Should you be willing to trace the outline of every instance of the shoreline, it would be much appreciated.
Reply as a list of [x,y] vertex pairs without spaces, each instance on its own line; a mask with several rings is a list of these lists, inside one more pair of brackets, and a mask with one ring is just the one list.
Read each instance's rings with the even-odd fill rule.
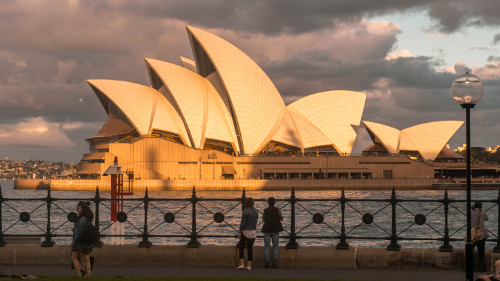
[[[446,183],[440,182],[436,179],[360,179],[338,180],[326,179],[304,180],[262,180],[246,179],[224,180],[200,179],[170,180],[148,180],[135,180],[132,182],[124,181],[123,185],[124,191],[130,189],[134,191],[143,192],[147,189],[150,191],[165,191],[192,190],[194,186],[196,190],[211,191],[240,191],[244,189],[250,191],[270,191],[291,190],[292,186],[296,190],[388,190],[392,190],[394,186],[398,190],[466,190],[466,184],[461,182]],[[37,179],[18,179],[14,180],[14,189],[21,190],[47,190],[62,191],[66,190],[77,191],[95,191],[97,187],[102,191],[110,191],[110,177],[96,180],[74,179],[53,179],[49,180]],[[495,179],[485,179],[484,182],[472,182],[472,189],[477,190],[496,190],[500,189],[500,182]]]

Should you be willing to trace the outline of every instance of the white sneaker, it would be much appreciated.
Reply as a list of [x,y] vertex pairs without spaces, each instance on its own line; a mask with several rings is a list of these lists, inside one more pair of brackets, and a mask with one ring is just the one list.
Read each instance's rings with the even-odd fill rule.
[[246,267],[245,269],[250,271],[252,268],[250,267]]
[[241,270],[245,269],[244,265],[241,265],[236,268],[237,270]]

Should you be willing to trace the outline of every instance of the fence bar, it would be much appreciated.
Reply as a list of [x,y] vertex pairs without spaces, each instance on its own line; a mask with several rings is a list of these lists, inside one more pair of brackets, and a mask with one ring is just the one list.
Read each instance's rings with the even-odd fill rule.
[[344,191],[344,187],[342,187],[340,200],[341,206],[341,215],[342,213],[341,222],[341,229],[340,242],[337,244],[336,249],[341,250],[345,250],[349,249],[349,245],[346,241],[345,224],[345,205],[347,200],[346,199]]
[[51,240],[51,226],[50,222],[51,204],[53,200],[51,196],[51,188],[49,187],[48,189],[47,196],[45,200],[47,205],[47,225],[45,239],[42,243],[41,246],[44,247],[54,247],[52,246],[56,243],[55,242]]
[[148,191],[147,186],[145,190],[145,195],[143,200],[144,204],[144,225],[143,229],[142,240],[139,244],[138,247],[143,248],[150,248],[152,244],[148,239],[148,225],[147,221],[148,213],[148,205],[150,200],[148,195]]
[[100,226],[100,213],[99,209],[101,200],[98,186],[96,186],[96,192],[94,200],[95,208],[95,226],[97,230],[99,236],[98,237],[98,241],[95,245],[94,243],[94,247],[102,247],[103,243],[101,239]]
[[392,206],[392,225],[391,236],[390,238],[391,242],[389,246],[388,244],[387,251],[398,251],[400,250],[400,246],[397,242],[396,221],[396,207],[398,200],[397,202],[396,196],[395,189],[393,186],[390,202]]
[[443,244],[438,251],[443,252],[452,252],[453,248],[449,243],[450,241],[448,223],[448,217],[449,205],[450,201],[448,197],[448,191],[446,188],[445,192],[444,201],[443,199],[444,209],[445,220],[444,237]]
[[0,247],[4,247],[6,244],[5,240],[3,238],[3,221],[2,212],[3,198],[1,184],[0,186]]
[[[500,220],[497,224],[497,243],[493,250],[494,253],[500,253]],[[496,202],[497,206],[497,218],[500,218],[500,191],[499,189]]]
[[290,237],[289,241],[286,245],[286,249],[297,249],[299,245],[296,240],[296,235],[295,230],[296,232],[295,225],[295,205],[296,203],[295,190],[293,186],[292,188],[290,200],[291,211],[290,232]]
[[196,215],[196,205],[198,200],[196,195],[195,186],[193,186],[192,197],[191,196],[192,210],[192,224],[191,239],[189,243],[188,241],[187,247],[190,248],[197,248],[201,245],[200,244],[197,239],[197,234]]

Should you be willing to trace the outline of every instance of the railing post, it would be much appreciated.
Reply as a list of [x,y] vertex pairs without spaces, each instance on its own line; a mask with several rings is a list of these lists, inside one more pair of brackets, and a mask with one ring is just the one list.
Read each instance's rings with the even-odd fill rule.
[[242,207],[242,212],[245,208],[246,194],[245,188],[243,188],[242,193],[241,201]]
[[[245,188],[244,187],[242,191],[241,204],[242,212],[243,212],[245,208],[246,194]],[[236,248],[240,247],[240,246],[239,239],[236,245]],[[243,247],[245,247],[244,244]]]
[[147,221],[148,215],[148,205],[150,200],[148,195],[148,191],[147,186],[145,190],[145,195],[143,200],[144,202],[144,222],[142,240],[139,244],[138,247],[144,248],[148,248],[151,247],[152,243],[148,240],[148,225]]
[[346,199],[344,191],[344,187],[342,187],[341,195],[340,199],[341,207],[341,212],[342,216],[341,219],[341,229],[340,242],[337,244],[336,249],[339,250],[345,250],[349,249],[349,245],[346,241],[345,224],[345,205],[347,200]]
[[100,216],[99,207],[101,199],[100,198],[99,189],[97,185],[96,190],[96,192],[94,200],[95,208],[95,226],[97,230],[99,237],[99,239],[97,243],[92,246],[96,247],[102,247],[103,243],[101,239],[100,230]]
[[52,199],[51,194],[51,189],[49,186],[48,190],[47,197],[45,200],[47,205],[47,226],[45,238],[45,241],[42,242],[41,247],[54,247],[52,246],[56,243],[55,242],[51,240],[51,234],[50,230],[51,226],[50,224],[51,208]]
[[201,245],[200,244],[197,240],[196,220],[196,208],[197,198],[195,188],[195,186],[193,186],[192,197],[191,196],[192,210],[192,226],[191,239],[189,243],[188,241],[187,247],[190,248],[197,248]]
[[3,197],[1,185],[0,186],[0,247],[4,247],[6,244],[5,240],[3,238],[3,220],[2,213]]
[[[498,237],[497,240],[497,245],[494,247],[493,252],[496,253],[500,253],[500,220],[497,224],[497,233]],[[500,218],[500,188],[499,190],[496,202],[497,206],[497,218]]]
[[397,242],[396,218],[396,210],[397,200],[395,191],[395,187],[393,187],[390,202],[392,206],[392,220],[391,239],[390,237],[391,243],[387,246],[387,251],[398,251],[400,250],[400,246]]
[[286,249],[297,249],[299,245],[296,241],[295,224],[295,208],[296,200],[294,187],[292,187],[291,195],[290,199],[291,211],[290,230],[290,237],[289,241],[286,245]]
[[444,244],[440,247],[439,251],[442,252],[452,252],[453,248],[449,243],[450,241],[448,223],[448,217],[449,205],[450,201],[448,197],[448,192],[446,188],[445,192],[445,196],[443,201],[444,207],[445,222],[444,235]]

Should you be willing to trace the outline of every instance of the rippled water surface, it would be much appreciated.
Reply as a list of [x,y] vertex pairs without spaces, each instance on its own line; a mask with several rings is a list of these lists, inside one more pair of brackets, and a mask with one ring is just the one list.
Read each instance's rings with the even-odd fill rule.
[[[315,201],[311,199],[337,199],[342,195],[340,191],[323,191],[295,191],[296,198],[313,201],[299,201],[296,205],[296,231],[298,236],[305,237],[297,240],[300,245],[333,246],[340,241],[332,237],[341,233],[341,206],[338,201]],[[368,202],[351,201],[346,204],[345,213],[345,231],[350,238],[346,241],[352,246],[375,247],[385,247],[391,242],[385,239],[391,235],[392,217],[392,207],[389,202]],[[401,202],[396,207],[396,231],[399,237],[404,239],[398,242],[403,247],[416,247],[437,248],[444,242],[436,241],[403,240],[407,238],[443,238],[445,228],[444,205],[439,202]],[[22,190],[13,190],[13,181],[0,181],[3,197],[16,200],[7,200],[2,205],[2,225],[4,234],[27,234],[44,235],[47,227],[47,204],[43,201],[30,201],[21,199],[47,197],[47,191]],[[241,211],[240,202],[232,199],[241,198],[242,193],[233,191],[201,191],[196,194],[201,199],[224,199],[216,201],[200,201],[196,206],[197,232],[201,236],[224,235],[237,235]],[[189,200],[178,201],[154,201],[149,204],[147,220],[149,234],[154,235],[189,235],[192,227],[192,206]],[[51,191],[52,198],[76,200],[57,200],[51,206],[51,232],[58,237],[52,239],[58,244],[69,244],[72,225],[67,219],[67,214],[74,211],[77,202],[83,198],[92,199],[96,192],[58,191]],[[125,244],[138,244],[144,225],[144,204],[140,201],[125,201],[123,210],[128,216],[127,221],[122,224],[125,234],[137,236],[125,238]],[[463,248],[465,231],[465,202],[450,203],[448,219],[450,236],[460,240],[450,244],[455,248]],[[472,192],[473,200],[481,200],[490,219],[485,223],[490,233],[490,239],[496,239],[498,227],[498,209],[495,203],[486,201],[497,200],[498,192],[494,190]],[[277,206],[282,208],[285,232],[280,233],[286,237],[290,232],[291,206],[288,202],[279,200],[290,198],[290,191],[248,191],[245,196],[257,199],[265,199],[272,195],[278,199]],[[439,200],[444,198],[444,191],[396,191],[397,199],[414,199]],[[345,196],[349,199],[390,199],[392,191],[346,191]],[[102,233],[109,235],[114,227],[110,220],[110,202],[101,202],[100,207],[100,228]],[[177,199],[191,199],[192,191],[179,191],[177,192],[149,192],[149,198]],[[237,243],[236,238],[204,237],[198,238],[200,243],[206,245],[229,245]],[[149,240],[154,244],[187,244],[189,237],[153,237]],[[448,195],[450,199],[465,200],[465,191],[449,191]],[[322,213],[325,219],[322,224],[314,224],[312,218],[315,213]],[[361,217],[367,213],[373,214],[374,219],[372,224],[364,224]],[[422,225],[415,224],[415,217],[418,213],[426,216],[426,223]],[[224,222],[220,223],[213,222],[216,211],[224,213]],[[30,222],[21,222],[19,218],[21,212],[30,212]],[[164,222],[165,213],[175,213],[175,221],[171,223]],[[257,200],[256,209],[262,212],[268,204],[263,200]],[[124,198],[143,198],[145,193],[140,192]],[[492,249],[497,242],[487,242],[487,248]],[[110,193],[101,193],[102,198],[110,198]],[[257,238],[256,245],[263,245],[262,238]],[[289,240],[283,237],[279,243],[286,244]],[[105,237],[103,243],[110,243],[110,237]],[[365,237],[374,237],[377,239],[361,239]],[[261,217],[258,228],[262,227]]]

